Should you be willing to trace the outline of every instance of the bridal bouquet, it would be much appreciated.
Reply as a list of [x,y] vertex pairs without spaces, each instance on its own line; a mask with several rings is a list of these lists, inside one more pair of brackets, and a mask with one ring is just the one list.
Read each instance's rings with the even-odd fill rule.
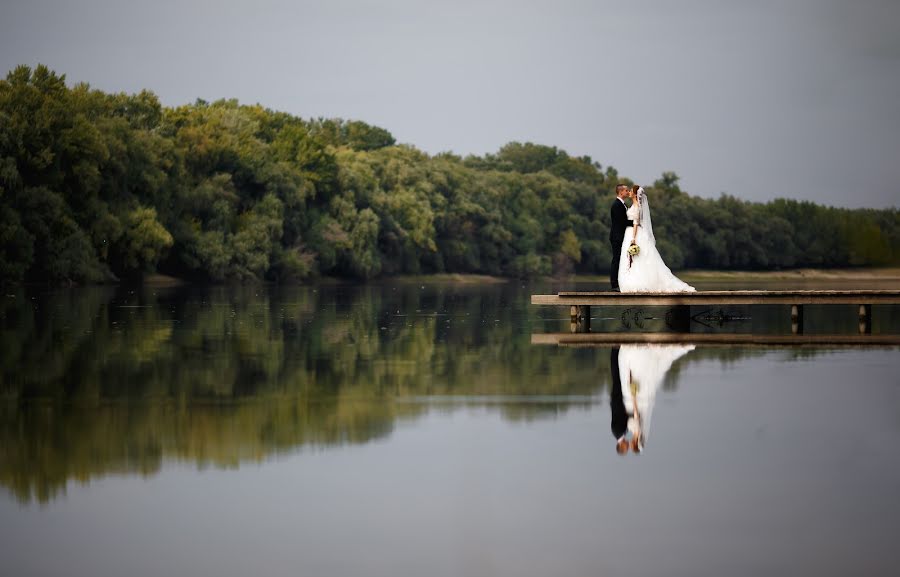
[[633,263],[633,260],[635,256],[639,255],[640,251],[640,247],[633,241],[627,250],[628,258],[628,269],[630,269]]

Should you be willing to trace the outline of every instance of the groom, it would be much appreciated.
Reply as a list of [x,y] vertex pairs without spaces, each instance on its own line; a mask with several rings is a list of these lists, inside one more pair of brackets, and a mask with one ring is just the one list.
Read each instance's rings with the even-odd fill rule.
[[619,291],[618,274],[621,250],[624,239],[626,228],[632,226],[633,222],[627,219],[627,209],[624,199],[630,189],[629,185],[625,184],[618,184],[616,187],[616,198],[613,202],[610,213],[611,217],[611,223],[609,239],[611,244],[612,252],[612,256],[610,272],[610,282],[613,291]]

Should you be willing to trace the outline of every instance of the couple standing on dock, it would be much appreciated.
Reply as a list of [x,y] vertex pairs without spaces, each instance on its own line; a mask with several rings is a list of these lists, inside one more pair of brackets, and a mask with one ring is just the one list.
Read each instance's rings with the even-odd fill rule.
[[[616,188],[616,197],[611,208],[610,240],[612,251],[610,278],[612,290],[618,292],[694,292],[694,288],[677,278],[665,264],[656,248],[655,238],[653,234],[649,203],[642,187],[619,184]],[[626,199],[630,199],[631,207],[627,206]]]

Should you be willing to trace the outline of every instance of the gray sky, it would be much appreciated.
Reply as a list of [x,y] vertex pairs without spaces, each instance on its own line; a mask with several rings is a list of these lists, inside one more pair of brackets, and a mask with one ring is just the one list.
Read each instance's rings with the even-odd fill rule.
[[155,0],[0,0],[0,70],[43,62],[75,83],[83,81],[106,91],[153,90],[165,105],[232,97],[302,116],[359,119],[389,129],[397,139],[426,151],[484,154],[514,140],[556,145],[575,155],[586,155],[640,182],[650,182],[666,170],[676,171],[691,194],[714,197],[723,192],[754,201],[786,196],[845,206],[900,206],[900,0],[519,0],[253,0]]

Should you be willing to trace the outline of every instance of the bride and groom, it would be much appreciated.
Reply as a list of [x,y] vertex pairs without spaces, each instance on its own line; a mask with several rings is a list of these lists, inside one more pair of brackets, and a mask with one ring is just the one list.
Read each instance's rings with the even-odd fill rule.
[[[694,288],[676,277],[666,265],[657,250],[652,228],[649,203],[642,187],[619,184],[616,188],[616,197],[611,208],[611,224],[609,240],[612,246],[612,257],[610,273],[610,280],[613,292],[694,292]],[[631,207],[626,205],[626,199],[631,199]]]

